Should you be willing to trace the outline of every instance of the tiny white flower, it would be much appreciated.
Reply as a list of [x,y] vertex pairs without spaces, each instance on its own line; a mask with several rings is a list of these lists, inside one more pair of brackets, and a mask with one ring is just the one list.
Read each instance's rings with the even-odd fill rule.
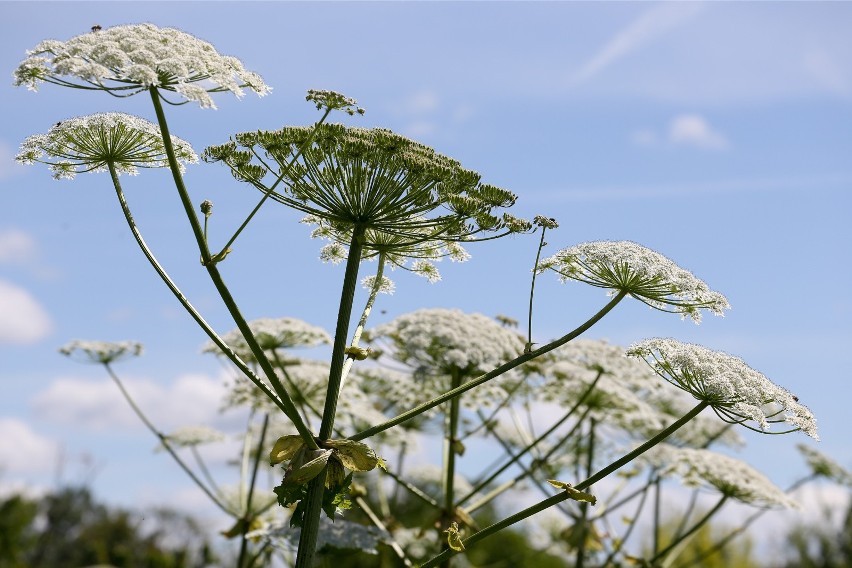
[[580,244],[562,250],[540,263],[539,271],[550,269],[558,273],[562,282],[572,279],[598,287],[625,292],[653,308],[665,311],[679,313],[684,317],[690,316],[697,324],[701,319],[701,309],[707,309],[718,316],[731,307],[723,295],[710,289],[705,283],[664,256],[650,249],[629,241],[595,241]]
[[746,423],[753,420],[764,432],[772,423],[786,422],[813,438],[818,439],[815,418],[806,407],[798,403],[798,399],[787,390],[773,383],[762,374],[751,368],[740,359],[719,351],[714,351],[698,345],[682,343],[676,340],[655,338],[642,341],[633,345],[628,351],[629,355],[641,358],[663,379],[692,395],[696,399],[708,402],[719,417],[728,422],[742,425],[755,430]]
[[107,364],[126,358],[141,355],[143,348],[142,343],[131,341],[114,342],[79,340],[74,340],[59,349],[60,353],[69,357],[78,359],[84,362]]
[[774,507],[799,508],[799,504],[790,497],[763,475],[747,464],[737,459],[705,449],[679,448],[666,444],[660,444],[651,451],[650,459],[655,460],[663,469],[663,473],[675,474],[681,477],[686,485],[692,487],[709,486],[714,488],[724,495],[745,503],[763,507]]
[[[60,121],[45,133],[31,136],[24,140],[16,160],[22,164],[43,163],[48,164],[56,179],[72,179],[77,173],[105,171],[111,164],[117,173],[138,174],[138,168],[168,168],[169,164],[159,127],[149,121],[124,113],[99,113]],[[186,163],[196,163],[198,158],[189,143],[175,136],[170,136],[181,171]]]
[[[381,281],[378,290],[379,293],[391,295],[395,292],[395,285],[393,281],[386,276],[382,275]],[[376,275],[366,277],[362,281],[363,288],[370,290],[375,286],[376,280]]]
[[188,100],[197,102],[204,108],[216,108],[209,93],[229,91],[238,97],[243,97],[243,88],[247,88],[262,96],[271,90],[257,74],[246,70],[237,58],[220,55],[211,44],[175,28],[162,28],[147,24],[121,25],[76,36],[67,41],[46,40],[36,46],[14,72],[14,84],[35,91],[41,82],[87,89],[105,90],[119,96],[127,96],[152,88],[178,93]]
[[811,469],[814,476],[824,477],[840,484],[852,487],[852,473],[835,461],[817,450],[804,444],[797,444],[797,448],[803,456]]

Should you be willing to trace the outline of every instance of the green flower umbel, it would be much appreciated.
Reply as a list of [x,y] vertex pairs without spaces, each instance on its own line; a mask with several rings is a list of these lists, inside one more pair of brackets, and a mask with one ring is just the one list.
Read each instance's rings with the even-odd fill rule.
[[441,256],[444,243],[474,240],[483,232],[521,232],[529,229],[531,224],[498,211],[514,204],[516,196],[508,191],[481,183],[479,174],[463,168],[457,161],[437,153],[428,147],[384,129],[351,128],[338,124],[321,124],[315,127],[288,127],[275,131],[262,131],[238,134],[230,143],[208,148],[202,157],[209,162],[225,162],[238,180],[249,183],[275,200],[307,214],[325,237],[347,246],[355,229],[364,236],[363,258],[396,251],[416,252],[415,257]]
[[[56,179],[71,179],[78,173],[93,171],[105,171],[111,164],[118,173],[138,174],[138,168],[152,168],[169,167],[159,127],[143,119],[123,113],[100,113],[69,119],[56,124],[45,134],[33,135],[24,140],[16,160],[27,165],[37,162],[48,164]],[[172,142],[180,165],[197,162],[198,158],[190,144],[172,135]]]

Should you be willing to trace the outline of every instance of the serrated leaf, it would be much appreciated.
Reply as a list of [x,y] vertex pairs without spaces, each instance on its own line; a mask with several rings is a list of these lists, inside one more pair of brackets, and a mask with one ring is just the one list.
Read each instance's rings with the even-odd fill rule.
[[282,484],[287,485],[301,485],[306,483],[318,475],[326,465],[332,453],[332,450],[317,450],[315,451],[305,451],[306,459],[310,458],[309,461],[305,461],[302,465],[288,470],[283,480]]
[[324,445],[334,450],[336,456],[346,469],[362,472],[370,471],[377,466],[379,459],[373,450],[365,444],[356,441],[343,439],[344,440],[328,440]]
[[275,443],[270,453],[270,465],[276,465],[292,458],[301,447],[304,446],[304,442],[300,435],[288,435],[279,438]]

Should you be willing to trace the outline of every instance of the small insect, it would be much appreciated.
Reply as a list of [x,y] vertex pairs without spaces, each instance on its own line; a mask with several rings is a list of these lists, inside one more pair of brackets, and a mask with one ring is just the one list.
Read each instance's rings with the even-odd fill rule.
[[799,402],[799,398],[795,395],[792,396],[792,397],[795,402]]
[[91,27],[91,31],[94,33],[102,30],[102,28],[99,24],[95,24],[95,25]]
[[61,125],[63,123],[61,121],[57,122],[54,126],[55,127],[57,127]]

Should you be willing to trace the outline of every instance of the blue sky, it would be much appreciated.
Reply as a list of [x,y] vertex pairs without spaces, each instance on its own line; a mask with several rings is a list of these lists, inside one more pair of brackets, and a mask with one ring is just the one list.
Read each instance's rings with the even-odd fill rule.
[[[147,97],[122,100],[45,85],[37,94],[11,86],[11,71],[42,38],[67,39],[99,25],[147,22],[185,30],[238,57],[275,89],[268,98],[219,96],[215,112],[190,105],[168,109],[172,131],[200,150],[240,131],[309,123],[317,115],[303,97],[308,88],[334,89],[356,98],[368,113],[346,123],[387,127],[430,145],[519,195],[516,214],[555,216],[562,227],[549,235],[548,253],[585,240],[628,239],[656,249],[726,294],[733,308],[725,318],[707,316],[700,326],[628,301],[587,335],[626,345],[650,336],[670,336],[730,352],[797,394],[819,419],[822,451],[852,467],[846,415],[851,394],[848,354],[852,341],[849,251],[852,246],[852,38],[848,33],[852,5],[844,3],[179,3],[1,2],[0,67],[9,73],[0,100],[0,485],[50,486],[61,462],[66,480],[90,474],[99,493],[118,503],[193,502],[192,490],[164,455],[150,456],[154,441],[130,415],[101,369],[74,364],[55,352],[70,339],[140,340],[148,348],[145,357],[119,367],[166,430],[192,420],[238,427],[238,419],[216,417],[222,370],[218,362],[198,352],[205,339],[162,286],[134,246],[106,175],[84,175],[72,182],[52,180],[45,167],[20,167],[11,161],[21,140],[65,118],[101,111],[123,111],[154,119]],[[332,329],[342,269],[321,264],[298,214],[272,204],[261,213],[222,268],[247,317],[292,316]],[[442,266],[443,282],[433,284],[396,272],[397,293],[382,299],[374,323],[422,307],[449,307],[524,319],[536,237],[471,245],[471,262]],[[149,243],[191,299],[221,332],[233,327],[198,264],[198,254],[167,176],[159,171],[124,181],[132,209]],[[602,291],[544,277],[537,288],[536,338],[545,340],[574,327],[607,301]],[[218,166],[191,166],[186,180],[195,199],[215,202],[214,239],[238,224],[257,199]],[[803,435],[751,437],[745,459],[783,486],[805,471],[793,447]]]

